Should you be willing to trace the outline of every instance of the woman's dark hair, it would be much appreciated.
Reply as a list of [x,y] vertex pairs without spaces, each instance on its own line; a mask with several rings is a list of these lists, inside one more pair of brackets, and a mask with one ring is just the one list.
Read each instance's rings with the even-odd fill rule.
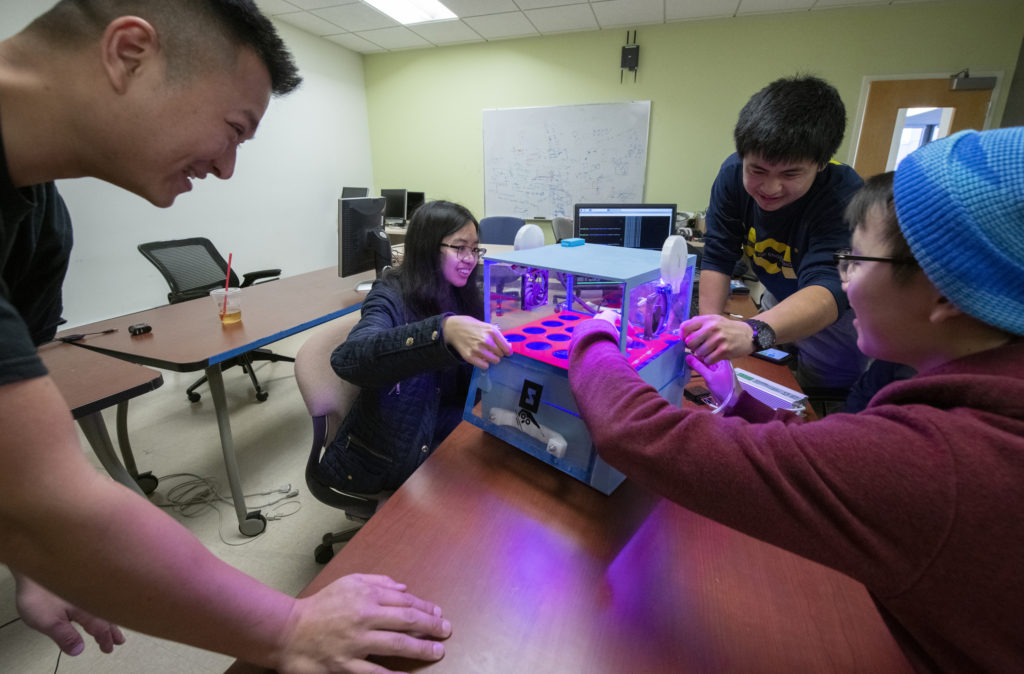
[[871,210],[877,208],[881,214],[883,227],[882,238],[889,246],[889,255],[904,262],[893,265],[893,279],[898,283],[903,283],[909,280],[920,268],[900,228],[894,205],[893,186],[894,172],[886,172],[869,178],[848,204],[844,216],[852,231],[862,226]]
[[466,284],[462,288],[454,286],[445,279],[441,268],[442,240],[458,231],[471,222],[479,233],[479,224],[470,211],[459,204],[441,200],[425,203],[416,210],[409,223],[404,246],[404,259],[398,267],[387,272],[388,276],[397,280],[412,318],[417,320],[448,312],[483,319],[483,303],[478,281],[480,275],[479,266],[475,267]]

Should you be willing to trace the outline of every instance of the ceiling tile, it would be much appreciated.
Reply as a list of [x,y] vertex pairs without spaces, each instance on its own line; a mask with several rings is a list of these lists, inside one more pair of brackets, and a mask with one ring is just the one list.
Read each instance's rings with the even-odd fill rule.
[[428,41],[434,44],[451,44],[476,41],[480,41],[482,37],[466,24],[457,20],[449,20],[411,25],[408,28]]
[[591,30],[599,29],[594,13],[589,4],[577,4],[548,8],[527,10],[524,12],[535,27],[543,34]]
[[384,48],[360,37],[352,33],[345,33],[338,35],[326,36],[325,39],[336,43],[353,51],[361,53],[371,53],[386,52]]
[[603,2],[593,2],[591,5],[601,28],[664,23],[664,0],[611,0]]
[[332,41],[363,53],[460,43],[623,27],[754,14],[827,10],[839,7],[937,2],[941,0],[441,0],[445,5],[460,17],[459,21],[418,24],[405,28],[361,0],[255,0],[263,11],[308,32],[321,36],[359,33],[361,37],[340,38]]
[[488,40],[538,35],[537,31],[522,13],[516,12],[501,14],[466,18],[465,22],[474,30]]
[[586,4],[587,0],[515,0],[520,10],[556,7],[557,6],[563,6],[575,4]]
[[507,12],[513,12],[519,9],[513,0],[441,0],[442,4],[449,9],[459,17],[462,18]]
[[359,36],[387,49],[402,49],[419,48],[431,46],[428,42],[407,28],[402,26],[359,32]]
[[741,0],[665,0],[666,21],[672,21],[726,17],[734,16]]
[[307,12],[295,12],[291,13],[277,15],[276,18],[318,36],[323,36],[342,32],[342,29],[338,26],[315,15]]
[[314,10],[342,5],[355,3],[360,4],[359,0],[286,0],[291,4],[296,6],[304,10]]
[[284,13],[297,11],[299,8],[285,0],[256,0],[258,6],[263,13],[271,16]]
[[361,2],[336,7],[318,10],[314,14],[350,32],[355,32],[400,26],[397,22],[367,5]]
[[815,0],[742,0],[737,13],[738,15],[762,13],[805,10],[811,8],[814,4]]

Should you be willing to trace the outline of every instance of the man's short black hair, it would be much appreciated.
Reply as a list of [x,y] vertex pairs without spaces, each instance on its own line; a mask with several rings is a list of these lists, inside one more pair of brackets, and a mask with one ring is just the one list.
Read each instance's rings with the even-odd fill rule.
[[153,25],[162,43],[166,57],[169,77],[181,77],[217,67],[220,62],[210,57],[214,55],[231,58],[235,52],[229,48],[250,48],[257,54],[269,72],[272,92],[276,95],[283,95],[295,89],[302,81],[291,55],[268,18],[263,15],[252,0],[60,0],[53,8],[33,21],[27,29],[42,36],[57,46],[79,46],[90,41],[98,40],[110,22],[120,16],[133,15],[144,19]]
[[740,112],[734,131],[736,150],[740,156],[757,155],[768,161],[811,161],[822,166],[834,156],[843,138],[846,122],[845,107],[836,89],[822,79],[810,76],[777,79],[752,96]]
[[883,241],[889,245],[888,255],[902,262],[893,266],[893,278],[896,283],[903,284],[909,281],[920,268],[900,228],[894,205],[894,195],[893,191],[894,173],[890,171],[870,177],[852,198],[845,209],[844,218],[852,230],[862,227],[870,211],[877,209],[883,229],[880,234]]

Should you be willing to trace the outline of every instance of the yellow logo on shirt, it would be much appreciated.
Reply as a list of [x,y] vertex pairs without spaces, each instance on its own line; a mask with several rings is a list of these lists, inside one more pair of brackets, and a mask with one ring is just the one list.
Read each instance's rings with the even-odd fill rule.
[[777,274],[781,273],[784,278],[791,279],[797,278],[792,262],[792,252],[790,246],[782,242],[769,238],[760,241],[756,241],[756,234],[754,228],[749,228],[748,233],[748,240],[744,247],[744,254],[748,256],[754,265],[762,269],[769,274]]

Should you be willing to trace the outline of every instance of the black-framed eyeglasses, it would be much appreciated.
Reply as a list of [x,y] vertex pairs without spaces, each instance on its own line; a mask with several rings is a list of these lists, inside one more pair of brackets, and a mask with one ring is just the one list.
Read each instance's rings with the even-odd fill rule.
[[857,255],[853,255],[849,249],[845,249],[833,253],[833,261],[837,266],[840,277],[843,282],[848,282],[851,276],[858,267],[858,263],[864,261],[877,262],[881,262],[893,264],[917,264],[914,260],[907,258],[863,256]]
[[486,254],[486,248],[473,247],[465,245],[455,245],[443,243],[439,245],[445,247],[455,250],[458,258],[462,260],[467,260],[475,258],[479,259],[481,257]]

